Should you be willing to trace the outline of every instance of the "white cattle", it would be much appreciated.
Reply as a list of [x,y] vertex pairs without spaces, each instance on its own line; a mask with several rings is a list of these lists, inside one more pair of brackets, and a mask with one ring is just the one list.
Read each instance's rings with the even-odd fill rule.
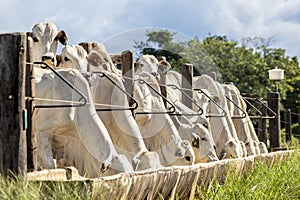
[[[168,86],[167,91],[167,98],[175,105],[176,109],[176,113],[182,116],[170,116],[176,126],[177,129],[182,139],[184,139],[192,143],[193,148],[195,155],[195,163],[215,161],[219,159],[216,155],[214,142],[211,135],[206,127],[208,127],[208,121],[203,117],[198,115],[197,117],[184,116],[179,113],[188,113],[190,114],[195,112],[181,103],[177,97],[178,95],[172,93],[177,92],[177,90],[170,89]],[[152,71],[152,74],[155,74],[154,71],[157,70],[156,63],[157,65],[157,59],[152,56],[144,55],[138,61],[136,65],[136,72],[145,71]],[[164,76],[164,71],[163,71],[161,62],[159,62],[158,68],[158,72],[160,77]],[[195,124],[192,123],[191,120],[192,119]],[[163,64],[168,64],[167,62]]]
[[30,54],[31,58],[30,59],[31,62],[38,61],[44,61],[53,66],[56,66],[56,56],[58,44],[58,41],[64,45],[66,45],[67,41],[67,34],[62,30],[58,31],[56,25],[52,23],[48,22],[45,23],[39,23],[34,25],[31,32],[28,33],[29,37],[28,36],[29,40],[32,40],[32,46]]
[[239,109],[235,107],[232,109],[232,115],[236,116],[240,116],[244,113],[240,110],[241,108],[244,112],[246,116],[243,118],[237,118],[233,119],[233,122],[237,132],[238,137],[246,144],[246,148],[248,143],[252,143],[255,147],[255,152],[256,154],[263,153],[268,153],[266,145],[262,142],[260,142],[257,136],[252,122],[247,112],[246,111],[247,107],[245,102],[240,94],[240,93],[236,86],[235,86],[231,83],[223,85],[227,94],[232,100],[240,109]]
[[[57,72],[64,77],[80,91],[81,91],[87,100],[87,104],[79,107],[55,108],[35,108],[36,116],[36,120],[38,163],[39,167],[48,169],[55,167],[53,158],[61,159],[67,163],[77,167],[80,174],[89,177],[98,177],[102,175],[110,175],[119,172],[133,172],[132,166],[124,155],[118,154],[104,125],[96,113],[88,83],[78,70],[68,69],[69,70],[62,69]],[[71,105],[70,101],[78,101],[82,98],[63,82],[51,71],[38,68],[35,68],[35,80],[36,100],[35,105],[64,104]],[[59,100],[54,102],[50,100]]]
[[[225,158],[234,157],[242,157],[243,151],[239,141],[236,140],[236,139],[231,133],[226,120],[224,117],[213,118],[209,118],[209,123],[204,121],[208,121],[202,116],[197,116],[197,121],[206,126],[211,131],[216,147],[217,153],[220,159],[225,156]],[[159,69],[162,73],[166,73],[167,80],[167,84],[174,84],[181,88],[182,77],[181,74],[175,71],[171,70],[171,65],[165,60],[161,60],[159,63]],[[205,114],[212,113],[217,114],[221,114],[220,109],[214,104],[206,99],[199,97],[197,93],[193,93],[193,97],[202,108]],[[194,78],[194,88],[212,90],[216,94],[218,90],[216,85],[214,81],[209,77],[203,76],[200,82],[204,81],[208,78],[207,84],[198,85],[197,78]],[[182,106],[181,99],[182,93],[178,90],[173,91],[169,98],[174,98],[173,102],[176,101],[175,105],[181,105],[177,107],[188,109]],[[213,97],[217,101],[221,102],[221,98],[217,95]],[[199,108],[194,107],[196,112]],[[190,119],[191,121],[196,122],[195,120]]]
[[[212,117],[209,117],[209,122],[210,122],[214,140],[216,144],[217,148],[218,156],[226,149],[226,154],[225,158],[236,157],[240,157],[244,156],[244,151],[242,145],[237,136],[235,130],[230,128],[230,120],[228,120],[227,112],[228,112],[227,104],[226,99],[223,93],[219,91],[218,87],[216,83],[210,76],[206,75],[203,75],[193,78],[194,84],[194,88],[201,89],[205,89],[209,91],[210,97],[213,101],[208,101],[207,111],[207,115]],[[219,105],[223,110],[222,110],[216,105]],[[224,115],[224,110],[225,112],[226,116],[221,116]]]
[[[109,136],[107,139],[107,131],[104,129],[100,119],[89,113],[92,109],[89,107],[83,107],[78,110],[70,108],[54,109],[36,109],[37,115],[36,125],[38,148],[38,164],[39,168],[53,168],[54,166],[52,147],[55,155],[57,158],[73,164],[79,168],[79,174],[91,177],[99,177],[100,174],[107,175],[114,174],[118,171],[131,172],[132,168],[129,164],[127,159],[122,155],[118,155],[112,145]],[[32,28],[32,32],[28,33],[28,40],[33,43],[30,52],[29,62],[40,61],[46,61],[49,65],[56,66],[56,61],[55,57],[59,40],[64,46],[67,41],[67,34],[63,31],[57,31],[56,26],[52,23],[38,23]],[[45,99],[56,95],[60,99],[72,94],[72,92],[67,93],[63,90],[57,90],[57,88],[65,88],[60,86],[62,82],[57,80],[52,72],[46,70],[36,69],[36,97]],[[82,118],[82,115],[86,115],[86,118],[91,118],[90,122],[86,124],[91,125],[89,129],[84,130],[79,127],[78,132],[71,133],[71,130],[77,127],[72,120],[76,120],[78,124],[86,122],[83,121],[78,123],[79,118]],[[73,80],[77,72],[67,71],[69,72],[61,72]],[[96,132],[100,133],[94,140],[89,137],[84,137],[84,133],[88,133],[92,131],[91,137]],[[99,142],[99,138],[104,145],[104,150],[94,144]],[[87,83],[76,76],[75,80],[83,85]],[[88,147],[94,148],[92,146],[97,146],[92,152]],[[46,101],[40,102],[38,100],[37,104],[42,104]],[[68,134],[65,134],[64,130],[69,130]],[[77,138],[83,136],[83,140]],[[64,123],[69,125],[64,127]],[[54,102],[46,102],[50,104]],[[101,137],[105,138],[103,141]],[[66,145],[60,145],[64,143]]]
[[139,126],[144,139],[146,145],[149,150],[157,152],[160,158],[161,163],[165,166],[176,165],[186,165],[194,163],[195,157],[191,144],[186,140],[182,140],[180,136],[176,127],[168,114],[155,114],[151,112],[166,112],[166,110],[163,103],[163,99],[155,92],[146,85],[143,81],[144,80],[151,84],[151,85],[155,90],[161,92],[157,81],[154,76],[146,72],[141,72],[135,76],[134,90],[133,93],[134,97],[137,101],[140,106],[137,108],[136,112],[142,112],[145,114],[137,114],[135,118]]
[[[191,109],[184,105],[181,101],[181,91],[175,88],[171,87],[167,87],[167,99],[171,101],[176,108],[176,112],[177,116],[170,117],[176,125],[181,137],[186,140],[191,141],[195,138],[194,135],[198,136],[201,144],[196,147],[193,144],[193,148],[195,155],[195,163],[215,161],[218,160],[215,150],[216,149],[214,141],[212,137],[208,120],[202,115],[199,115]],[[158,70],[160,77],[164,76],[168,71],[166,78],[166,85],[171,84],[181,88],[181,79],[180,74],[174,71],[169,71],[171,65],[166,61],[162,59],[159,63]]]
[[[132,164],[135,170],[140,170],[152,168],[152,169],[161,167],[158,155],[154,152],[150,152],[146,147],[136,121],[134,119],[130,110],[115,110],[113,111],[103,111],[97,112],[107,129],[118,152],[124,154]],[[126,94],[121,90],[125,91],[125,89],[121,78],[114,73],[109,72],[108,67],[104,67],[106,59],[102,58],[103,53],[99,54],[92,49],[93,63],[99,69],[104,72],[106,76],[101,76],[101,74],[93,73],[89,79],[91,84],[91,90],[94,102],[97,106],[98,109],[106,109],[127,108],[129,107]],[[81,46],[75,45],[71,45],[62,49],[61,57],[62,57],[61,61],[58,66],[58,68],[75,68],[86,72],[87,62],[88,62],[86,58],[90,58],[90,54],[87,56],[85,51]],[[88,59],[90,63],[92,59]],[[99,45],[95,46],[99,48]]]

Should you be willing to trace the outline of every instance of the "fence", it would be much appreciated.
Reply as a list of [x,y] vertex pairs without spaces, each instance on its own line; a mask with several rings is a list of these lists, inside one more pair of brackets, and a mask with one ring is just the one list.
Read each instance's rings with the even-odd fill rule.
[[[26,65],[26,61],[31,62],[30,58],[31,46],[31,40],[26,33],[12,33],[0,35],[0,71],[1,83],[0,87],[1,91],[0,118],[1,125],[0,132],[0,164],[1,172],[6,173],[10,172],[25,174],[29,171],[36,170],[36,138],[34,128],[34,120],[30,120],[33,114],[32,106],[33,102],[26,97],[34,97],[34,84],[33,69],[31,65]],[[120,57],[122,62],[123,76],[128,77],[125,81],[126,90],[132,95],[132,80],[134,69],[134,56],[132,51],[124,51]],[[183,75],[188,83],[183,82],[183,85],[186,90],[185,92],[191,96],[188,86],[192,86],[193,69],[192,65],[186,64],[182,69]],[[277,128],[272,132],[275,136],[273,148],[280,147],[280,116],[278,113],[278,117],[274,119],[272,127]],[[89,43],[80,43],[89,51],[93,46]],[[187,106],[191,107],[191,101],[187,98],[183,100]],[[278,107],[279,98],[270,98],[276,100],[274,104]],[[279,111],[275,107],[276,115]],[[166,87],[162,90],[166,93]],[[166,84],[161,83],[162,86]]]

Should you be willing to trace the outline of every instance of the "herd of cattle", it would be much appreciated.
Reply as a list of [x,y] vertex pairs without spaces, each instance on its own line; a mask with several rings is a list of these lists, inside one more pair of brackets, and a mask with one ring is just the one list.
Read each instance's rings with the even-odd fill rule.
[[[35,89],[35,104],[42,105],[66,103],[79,104],[83,98],[87,101],[83,106],[63,107],[58,107],[50,109],[35,108],[36,116],[35,128],[37,136],[37,151],[39,169],[50,169],[58,167],[75,166],[80,174],[87,177],[97,177],[110,175],[122,172],[132,172],[137,170],[154,169],[174,165],[191,165],[195,163],[216,161],[220,159],[231,158],[236,158],[263,153],[267,153],[266,145],[258,140],[252,122],[247,114],[243,117],[233,117],[243,115],[242,110],[246,110],[246,105],[236,87],[232,84],[222,84],[213,80],[209,75],[201,75],[193,78],[193,88],[202,90],[193,92],[193,100],[202,107],[203,114],[199,115],[199,107],[189,108],[182,103],[182,93],[173,87],[167,87],[167,99],[176,108],[175,115],[169,115],[163,99],[159,94],[160,89],[159,80],[160,76],[166,75],[166,84],[181,88],[182,77],[180,73],[171,70],[171,65],[164,59],[158,59],[151,55],[143,55],[136,62],[134,74],[133,96],[138,106],[133,112],[128,109],[114,109],[116,108],[129,108],[128,95],[124,91],[124,78],[121,71],[117,68],[103,45],[95,42],[93,49],[88,53],[79,45],[67,45],[67,34],[63,31],[58,31],[54,23],[38,23],[33,28],[29,38],[33,42],[30,61],[42,61],[54,67],[58,73],[74,85],[77,90],[81,92],[81,96],[62,81],[53,71],[34,65]],[[56,55],[59,41],[64,45],[60,55]],[[91,73],[88,68],[96,69],[99,73]],[[100,109],[112,109],[112,111],[96,111]],[[187,116],[183,113],[194,113]]]

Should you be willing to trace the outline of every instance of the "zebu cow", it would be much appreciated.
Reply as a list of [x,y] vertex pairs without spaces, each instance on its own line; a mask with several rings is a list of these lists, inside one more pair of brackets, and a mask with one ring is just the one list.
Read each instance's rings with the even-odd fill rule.
[[[139,106],[136,112],[141,112],[145,114],[137,114],[135,118],[143,136],[146,145],[149,150],[157,152],[160,158],[161,163],[165,166],[176,165],[188,165],[194,163],[195,157],[191,144],[186,140],[182,140],[173,122],[168,114],[163,114],[162,112],[166,112],[161,96],[160,96],[146,85],[143,81],[144,80],[151,84],[151,85],[156,91],[161,92],[157,81],[154,76],[146,72],[141,72],[135,75],[134,91],[133,92],[134,97],[137,101]],[[159,114],[155,114],[151,112],[160,112]]]
[[[88,56],[85,50],[81,46],[77,45],[66,46],[66,47],[62,49],[61,57],[61,61],[58,66],[60,68],[75,68],[84,72],[86,72],[88,61],[92,62],[95,71],[100,71],[105,72],[105,76],[95,73],[90,76],[91,90],[93,99],[98,109],[128,108],[129,107],[126,94],[120,90],[126,91],[121,79],[117,74],[111,73],[112,67],[109,62],[110,57],[105,57],[106,53],[101,44],[95,44],[97,49],[93,49]],[[97,113],[105,125],[118,152],[124,154],[132,164],[135,170],[140,170],[152,168],[153,169],[161,167],[158,155],[154,152],[150,152],[146,147],[136,121],[134,119],[130,110],[115,110],[113,111],[101,111]],[[101,46],[101,52],[99,50]]]
[[[260,142],[256,134],[254,127],[250,118],[247,112],[246,111],[247,107],[245,102],[240,94],[240,93],[236,86],[235,86],[231,83],[227,84],[224,84],[223,86],[228,96],[231,97],[232,101],[240,107],[245,113],[246,117],[244,118],[239,118],[233,119],[233,121],[235,128],[236,128],[238,137],[246,144],[249,142],[254,143],[255,148],[256,146],[255,152],[256,154],[263,153],[267,153],[268,151],[266,145],[262,142]],[[242,115],[241,110],[240,110],[236,108],[232,109],[232,115],[240,116]]]
[[[214,161],[218,160],[215,150],[216,149],[214,141],[211,134],[209,122],[206,118],[189,108],[181,102],[181,95],[182,97],[181,91],[172,87],[167,87],[167,97],[175,106],[177,115],[171,117],[177,128],[182,138],[191,141],[189,137],[190,137],[191,133],[196,135],[200,137],[200,143],[199,147],[195,148],[193,144],[193,147],[196,158],[195,162],[207,162]],[[179,88],[181,88],[181,75],[174,71],[169,71],[170,67],[171,67],[169,63],[162,59],[159,63],[158,70],[161,77],[167,74],[166,85],[170,84],[175,85]],[[172,79],[174,75],[176,78]]]
[[56,54],[58,45],[58,41],[64,45],[66,45],[67,41],[67,36],[64,30],[57,31],[57,28],[55,24],[48,22],[46,23],[41,23],[35,24],[33,28],[32,27],[32,32],[28,33],[28,34],[32,40],[32,48],[30,53],[31,59],[30,57],[30,61],[44,61],[48,62],[48,64],[55,66],[56,66]]
[[[225,158],[236,157],[240,157],[244,156],[244,151],[242,145],[237,136],[235,130],[230,128],[232,128],[228,123],[232,122],[228,118],[227,114],[228,110],[226,99],[223,93],[219,91],[218,87],[216,83],[210,76],[206,75],[202,75],[194,78],[194,88],[201,89],[205,89],[209,91],[210,97],[214,102],[209,101],[207,108],[207,115],[215,115],[209,118],[210,123],[212,129],[213,137],[217,147],[217,151],[220,155],[224,147],[226,150],[226,154]],[[225,111],[226,117],[222,116],[222,110],[215,105],[217,104]]]
[[[217,154],[221,160],[225,154],[225,158],[234,157],[242,157],[242,149],[239,143],[231,134],[228,127],[226,120],[221,118],[209,118],[209,124],[206,119],[200,116],[201,117],[197,117],[197,120],[189,119],[194,122],[199,122],[204,125],[211,130],[214,141],[216,145]],[[166,73],[167,80],[167,84],[174,84],[180,87],[181,85],[181,75],[177,72],[170,70],[171,66],[166,60],[162,59],[159,63],[159,68],[162,73]],[[210,107],[210,112],[216,113],[220,113],[219,109],[213,103],[208,103],[209,109]],[[154,71],[157,67],[150,62],[147,66],[144,61],[144,65],[143,71],[145,67],[149,71]],[[181,100],[181,91],[174,91],[170,98],[175,97],[174,101],[175,100]],[[217,92],[217,87],[213,80],[209,77],[211,79],[208,85],[211,85],[210,88],[214,88]],[[196,81],[194,79],[194,84],[195,88],[205,89],[205,87],[199,88]],[[219,99],[216,95],[215,98],[217,102]],[[203,102],[198,102],[198,104],[203,105]],[[176,102],[177,106],[182,102]],[[182,105],[178,107],[183,107]]]
[[[46,108],[35,108],[36,116],[36,120],[38,163],[39,167],[48,169],[56,167],[52,158],[62,159],[67,163],[74,166],[78,169],[79,174],[89,177],[98,177],[102,175],[110,175],[119,172],[133,172],[132,167],[124,155],[118,154],[104,125],[96,113],[88,83],[78,70],[68,69],[69,70],[62,69],[57,72],[65,78],[79,90],[83,93],[88,103],[79,107],[55,108],[48,109]],[[63,104],[74,104],[72,103],[52,102],[51,99],[63,101],[77,101],[83,99],[69,87],[60,80],[52,71],[36,68],[35,73],[36,105]]]
[[[91,113],[88,112],[94,110],[85,106],[79,110],[67,108],[48,110],[36,108],[37,116],[36,125],[38,148],[38,164],[39,168],[54,168],[53,152],[56,158],[64,160],[66,162],[71,163],[78,168],[81,175],[86,175],[89,177],[99,177],[101,174],[106,175],[114,174],[119,171],[124,172],[129,172],[133,170],[125,156],[117,154],[113,146],[109,137],[107,139],[107,130],[103,128],[102,122]],[[32,48],[30,53],[30,57],[28,61],[44,61],[51,65],[55,66],[56,62],[55,56],[57,49],[58,41],[65,45],[67,40],[66,32],[62,31],[58,32],[56,26],[52,23],[38,23],[32,28],[32,32],[28,33],[28,39],[32,41]],[[44,99],[57,95],[59,99],[65,97],[64,95],[73,95],[69,87],[69,93],[60,90],[54,91],[58,88],[65,89],[58,84],[63,83],[56,78],[53,73],[46,70],[36,69],[36,97]],[[78,124],[86,122],[78,122],[81,116],[86,114],[86,118],[91,120],[87,123],[91,129],[82,130],[79,126],[79,132],[70,133],[77,127],[73,120],[76,120]],[[84,86],[87,82],[80,77],[77,77],[77,72],[68,70],[60,72],[73,80],[77,80],[77,85]],[[94,132],[91,135],[98,131],[100,135],[92,139],[83,135],[90,131]],[[102,147],[108,147],[104,151],[95,144],[99,142],[99,137],[105,146]],[[88,147],[94,148],[92,152]],[[70,130],[65,134],[64,130]],[[79,136],[83,137],[83,140],[79,139]],[[38,102],[36,103],[41,104],[46,102]],[[60,116],[64,118],[61,119],[57,118]],[[93,146],[97,146],[95,149]]]

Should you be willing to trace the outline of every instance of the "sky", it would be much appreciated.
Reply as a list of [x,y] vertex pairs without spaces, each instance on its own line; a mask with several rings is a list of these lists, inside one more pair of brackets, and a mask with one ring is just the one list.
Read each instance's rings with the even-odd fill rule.
[[270,47],[279,48],[283,48],[287,50],[287,55],[291,57],[296,56],[300,58],[300,0],[294,0],[188,0],[173,0],[169,1],[165,0],[94,0],[76,1],[66,0],[62,1],[56,0],[8,0],[0,0],[0,33],[14,32],[19,31],[24,32],[31,31],[33,25],[39,22],[52,22],[56,24],[59,30],[65,30],[69,38],[69,44],[77,44],[81,42],[102,42],[110,53],[119,53],[129,49],[133,49],[132,45],[134,40],[139,41],[145,39],[145,30],[155,28],[167,29],[176,32],[180,35],[189,39],[193,38],[197,36],[200,40],[208,36],[208,34],[214,35],[227,36],[227,38],[238,41],[245,37],[254,36],[273,39]]

